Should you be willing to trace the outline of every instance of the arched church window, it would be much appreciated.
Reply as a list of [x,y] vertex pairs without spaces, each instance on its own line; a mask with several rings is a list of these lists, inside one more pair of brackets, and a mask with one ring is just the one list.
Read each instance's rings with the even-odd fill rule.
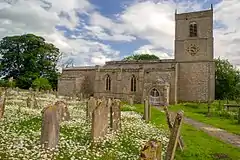
[[106,80],[105,78],[106,84],[105,85],[107,86],[105,86],[107,91],[110,91],[111,89],[111,79],[109,75],[106,75]]
[[134,92],[136,91],[136,79],[135,75],[132,75],[131,80],[131,91]]
[[197,23],[195,22],[191,22],[189,25],[189,36],[192,37],[197,37]]

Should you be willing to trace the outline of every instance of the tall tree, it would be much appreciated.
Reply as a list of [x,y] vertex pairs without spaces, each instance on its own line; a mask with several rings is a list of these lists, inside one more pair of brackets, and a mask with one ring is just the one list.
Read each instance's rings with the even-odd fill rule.
[[124,58],[123,61],[140,60],[159,60],[159,57],[155,55],[145,54],[135,54],[131,55],[127,57]]
[[41,77],[48,79],[52,87],[56,88],[58,75],[56,66],[58,61],[60,57],[60,53],[59,49],[52,44],[46,42],[44,38],[31,34],[24,34],[26,35],[16,36],[4,37],[0,42],[0,53],[1,57],[0,62],[1,60],[0,69],[0,76],[2,76],[6,79],[12,77],[16,80],[16,86],[23,88],[29,88],[35,79]]
[[219,58],[215,60],[216,64],[215,74],[216,78],[215,88],[215,98],[218,99],[235,99],[240,96],[240,90],[239,86],[240,82],[240,75],[239,70],[238,70],[227,60],[222,60]]

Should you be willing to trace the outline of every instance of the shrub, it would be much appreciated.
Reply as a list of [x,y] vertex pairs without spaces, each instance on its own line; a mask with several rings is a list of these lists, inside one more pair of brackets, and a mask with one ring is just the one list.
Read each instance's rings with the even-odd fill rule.
[[52,88],[48,80],[44,78],[38,78],[34,80],[32,84],[32,88],[40,90],[50,90]]

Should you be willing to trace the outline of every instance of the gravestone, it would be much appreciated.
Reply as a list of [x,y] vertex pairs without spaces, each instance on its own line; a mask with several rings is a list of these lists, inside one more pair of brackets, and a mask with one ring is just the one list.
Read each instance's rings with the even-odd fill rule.
[[93,111],[96,107],[97,102],[95,98],[93,97],[89,97],[91,98],[87,101],[86,110],[86,118],[87,120],[91,120],[92,116],[92,113]]
[[107,106],[109,110],[110,118],[111,116],[111,109],[113,102],[111,98],[108,98],[107,105]]
[[1,95],[3,96],[0,96],[0,119],[3,118],[5,109],[5,103],[6,99],[5,95]]
[[151,108],[148,98],[147,98],[145,99],[144,100],[144,120],[148,122],[151,118]]
[[26,100],[27,106],[27,108],[34,108],[34,103],[32,97],[28,96]]
[[102,99],[98,99],[97,101],[96,108],[93,110],[92,114],[92,118],[91,135],[93,144],[100,138],[104,137],[106,135],[108,127],[108,109],[106,100],[104,98]]
[[[169,114],[169,112],[167,106],[164,106],[164,110],[166,114],[167,122],[170,132],[172,132],[173,127],[174,119],[176,116],[175,114],[171,114],[173,115]],[[178,141],[178,144],[177,146],[182,152],[184,148],[184,143],[182,138],[180,134]]]
[[42,146],[46,149],[49,149],[56,148],[58,144],[59,138],[60,127],[57,114],[57,106],[55,105],[49,105],[51,106],[46,107],[43,112],[42,115],[42,122],[41,135],[40,142]]
[[59,98],[59,95],[57,90],[55,93],[56,98]]
[[160,141],[155,140],[151,140],[149,141],[145,144],[143,148],[140,152],[140,160],[162,160],[162,146]]
[[120,129],[121,125],[121,117],[120,102],[122,102],[118,99],[114,99],[110,108],[110,126],[113,131],[116,131]]
[[57,112],[58,120],[61,124],[62,121],[69,121],[70,119],[70,115],[67,104],[65,102],[61,101],[58,101],[54,104],[57,108]]
[[181,111],[177,113],[173,126],[172,130],[171,131],[169,142],[167,148],[166,156],[166,160],[174,160],[175,153],[177,146],[177,144],[179,140],[181,126],[183,118],[183,112]]
[[129,98],[129,105],[133,105],[134,103],[133,97],[131,95]]
[[19,94],[19,90],[20,90],[17,86],[16,89],[17,94]]

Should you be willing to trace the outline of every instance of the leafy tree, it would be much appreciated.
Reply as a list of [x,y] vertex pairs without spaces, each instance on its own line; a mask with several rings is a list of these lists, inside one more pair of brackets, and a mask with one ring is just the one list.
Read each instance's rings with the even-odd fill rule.
[[0,62],[1,62],[0,67],[0,75],[7,79],[11,77],[16,80],[16,85],[17,87],[26,89],[30,87],[34,79],[41,77],[48,79],[51,85],[56,89],[57,83],[58,75],[56,67],[58,61],[60,57],[60,53],[58,48],[56,48],[53,44],[45,42],[45,38],[31,34],[24,34],[26,35],[16,36],[4,37],[0,42],[0,53],[1,57]]
[[235,68],[233,66],[228,60],[222,60],[219,58],[215,60],[216,67],[215,74],[216,77],[215,82],[215,98],[218,99],[235,99],[240,96],[240,72]]
[[34,89],[43,90],[47,90],[51,89],[51,86],[48,80],[49,79],[43,78],[38,78],[34,80],[32,84],[32,86]]
[[134,54],[132,55],[131,55],[127,57],[126,56],[123,60],[125,61],[138,60],[159,60],[159,57],[155,55],[145,54]]

